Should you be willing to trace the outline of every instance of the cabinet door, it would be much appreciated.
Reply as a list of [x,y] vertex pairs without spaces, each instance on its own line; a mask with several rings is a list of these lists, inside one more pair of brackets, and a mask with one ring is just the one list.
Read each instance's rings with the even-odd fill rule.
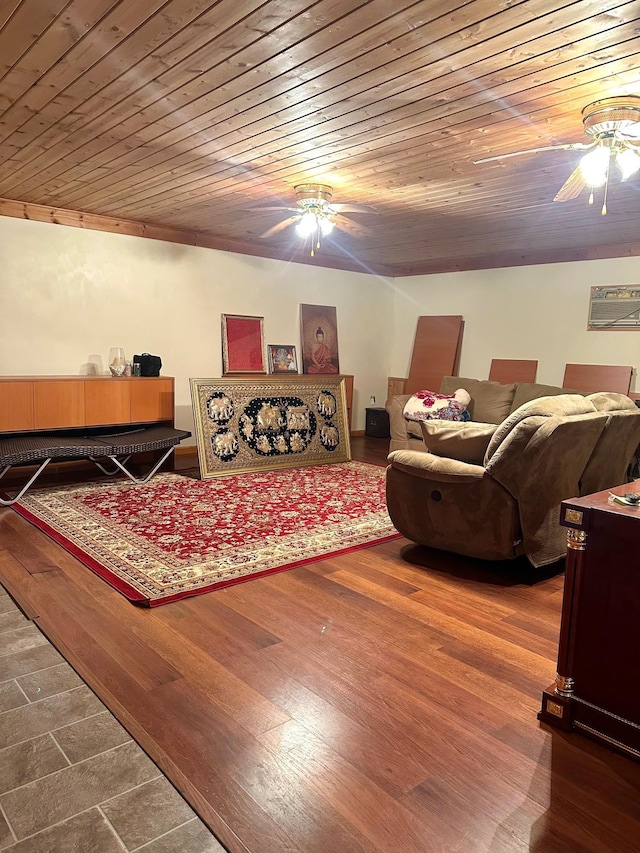
[[70,428],[84,426],[85,410],[84,379],[76,380],[51,380],[34,383],[35,429],[45,429]]
[[174,421],[174,378],[150,377],[148,378],[136,378],[131,381],[131,423],[137,423],[155,421]]
[[131,422],[131,407],[130,394],[131,382],[124,378],[116,377],[105,377],[105,378],[85,380],[85,418],[87,426],[126,424]]
[[34,429],[34,399],[33,382],[25,381],[5,381],[0,383],[0,431],[9,431],[30,430]]

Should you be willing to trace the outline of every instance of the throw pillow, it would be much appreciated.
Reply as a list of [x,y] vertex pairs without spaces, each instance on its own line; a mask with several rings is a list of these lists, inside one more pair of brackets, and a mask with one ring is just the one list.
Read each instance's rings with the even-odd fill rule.
[[426,390],[420,391],[410,397],[405,406],[403,412],[405,419],[415,421],[425,421],[436,418],[441,420],[458,421],[463,419],[470,399],[468,392],[463,389],[457,389],[453,395],[445,395]]
[[436,455],[474,464],[482,464],[490,440],[498,425],[490,423],[464,422],[446,422],[431,420],[420,424],[425,445],[430,452]]

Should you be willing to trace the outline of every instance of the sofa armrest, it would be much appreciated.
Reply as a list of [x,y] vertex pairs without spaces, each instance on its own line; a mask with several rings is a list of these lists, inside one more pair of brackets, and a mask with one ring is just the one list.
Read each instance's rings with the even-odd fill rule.
[[448,482],[467,483],[481,480],[485,475],[485,470],[482,466],[412,450],[396,450],[389,455],[388,460],[392,467],[414,476],[437,482]]
[[390,431],[391,438],[400,441],[408,441],[407,422],[403,415],[404,408],[411,395],[397,395],[387,399],[385,407],[389,415]]

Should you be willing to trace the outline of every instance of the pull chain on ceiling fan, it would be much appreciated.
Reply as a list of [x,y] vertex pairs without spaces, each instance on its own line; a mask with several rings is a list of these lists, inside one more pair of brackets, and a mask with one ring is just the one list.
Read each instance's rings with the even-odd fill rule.
[[553,201],[566,201],[577,197],[585,187],[590,187],[589,204],[594,204],[594,190],[604,186],[603,204],[601,210],[602,216],[607,214],[607,197],[612,163],[619,171],[621,180],[625,181],[640,169],[640,96],[627,96],[603,99],[592,103],[583,108],[582,113],[585,134],[594,140],[588,143],[571,143],[546,146],[498,155],[473,161],[477,164],[502,159],[553,150],[575,150],[588,151],[555,196]]

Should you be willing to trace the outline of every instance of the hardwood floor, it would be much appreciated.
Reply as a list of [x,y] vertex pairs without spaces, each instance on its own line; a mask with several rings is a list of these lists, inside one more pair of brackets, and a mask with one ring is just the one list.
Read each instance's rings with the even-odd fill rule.
[[[559,569],[534,572],[521,563],[487,564],[423,549],[399,540],[150,610],[135,607],[10,509],[0,511],[0,580],[172,781],[229,850],[256,853],[404,853],[556,851],[637,851],[640,834],[640,765],[579,736],[552,732],[536,722],[542,692],[553,680],[563,583]],[[356,458],[382,462],[386,456],[385,440],[356,438],[352,445]]]

